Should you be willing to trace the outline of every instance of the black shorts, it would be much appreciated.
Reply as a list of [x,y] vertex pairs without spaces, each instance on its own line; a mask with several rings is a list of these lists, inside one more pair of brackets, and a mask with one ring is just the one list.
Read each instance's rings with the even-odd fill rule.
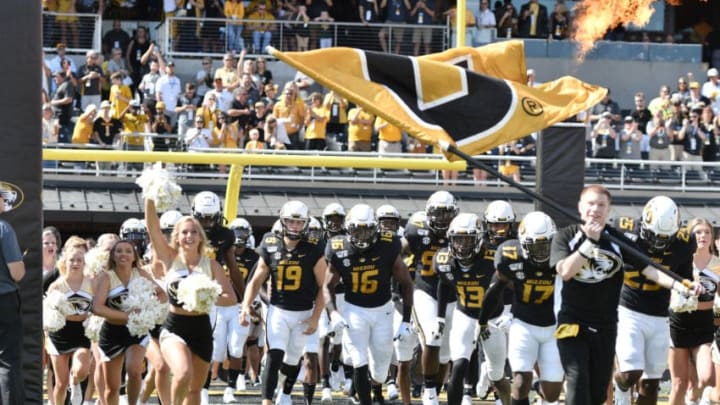
[[212,357],[213,343],[212,330],[209,315],[183,315],[177,314],[170,312],[163,325],[163,329],[183,340],[189,348],[191,352],[207,362],[210,362]]
[[670,313],[670,327],[671,347],[678,348],[693,348],[704,344],[713,342],[714,334],[714,318],[712,310],[702,310],[689,313]]
[[118,325],[110,324],[106,321],[104,321],[100,331],[98,345],[103,361],[109,361],[126,351],[130,346],[139,344],[143,345],[147,344],[148,336],[138,337],[131,335],[128,329],[125,325]]
[[47,350],[50,355],[59,355],[73,352],[76,350],[84,348],[89,350],[90,346],[90,341],[85,335],[85,329],[83,325],[83,321],[66,321],[65,327],[57,331],[48,333]]

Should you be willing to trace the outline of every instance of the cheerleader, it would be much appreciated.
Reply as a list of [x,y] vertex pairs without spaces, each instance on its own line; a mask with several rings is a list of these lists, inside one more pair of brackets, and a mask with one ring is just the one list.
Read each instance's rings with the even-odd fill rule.
[[201,273],[213,279],[221,285],[222,292],[215,303],[219,306],[230,306],[237,302],[234,292],[221,266],[204,254],[208,241],[200,223],[192,217],[183,217],[176,223],[169,242],[163,237],[154,201],[145,199],[145,220],[152,247],[153,258],[163,264],[165,281],[170,303],[170,310],[160,335],[160,345],[162,354],[172,373],[171,392],[171,403],[199,404],[201,390],[207,377],[213,349],[212,330],[208,314],[188,311],[182,308],[183,303],[178,300],[177,291],[180,280],[194,273]]
[[[43,295],[46,294],[50,284],[58,278],[59,274],[56,266],[58,258],[58,248],[61,243],[61,239],[59,231],[54,227],[47,227],[43,229],[42,236],[43,273]],[[53,388],[54,378],[52,369],[47,351],[43,349],[42,354],[42,365],[43,369],[48,368],[47,373],[47,387],[48,393],[53,393]],[[54,398],[52,394],[48,397],[50,405],[54,405]]]
[[[93,310],[96,315],[105,318],[100,333],[98,347],[102,360],[101,367],[105,377],[104,399],[108,405],[117,405],[119,401],[119,393],[123,363],[125,362],[127,377],[127,389],[128,403],[132,405],[136,404],[139,396],[144,365],[145,347],[148,341],[148,336],[138,337],[131,335],[126,325],[128,321],[128,314],[123,311],[123,303],[128,295],[128,286],[133,278],[142,277],[152,280],[151,276],[145,271],[139,268],[140,260],[132,242],[125,240],[121,240],[114,245],[109,254],[107,270],[99,274],[96,278],[95,288],[96,292],[93,303]],[[160,298],[164,300],[164,292],[158,287],[156,292]]]
[[[75,405],[80,405],[83,399],[80,383],[88,377],[91,362],[90,343],[84,332],[83,322],[88,316],[91,308],[93,297],[92,281],[83,274],[85,263],[84,257],[85,251],[84,245],[69,244],[63,254],[62,260],[58,262],[59,278],[50,285],[48,292],[58,291],[63,294],[73,309],[73,313],[67,316],[65,326],[61,329],[47,334],[46,350],[50,356],[55,378],[55,382],[52,397],[55,404],[65,404],[68,386],[70,384],[70,404]],[[72,358],[72,369],[69,367]]]

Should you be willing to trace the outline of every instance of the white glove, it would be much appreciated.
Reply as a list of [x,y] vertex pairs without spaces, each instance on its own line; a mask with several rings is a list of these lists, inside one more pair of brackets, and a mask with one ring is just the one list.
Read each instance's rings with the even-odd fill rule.
[[507,332],[513,320],[513,316],[511,313],[507,312],[494,319],[489,321],[490,324],[504,332]]
[[394,341],[399,341],[401,342],[412,335],[412,328],[409,322],[401,322],[394,336]]
[[445,323],[445,319],[440,317],[438,317],[436,323],[436,328],[433,330],[431,332],[432,339],[436,341],[440,341],[442,338],[444,334]]
[[339,333],[343,329],[348,328],[348,324],[342,315],[338,311],[333,311],[330,315],[330,330],[335,333]]

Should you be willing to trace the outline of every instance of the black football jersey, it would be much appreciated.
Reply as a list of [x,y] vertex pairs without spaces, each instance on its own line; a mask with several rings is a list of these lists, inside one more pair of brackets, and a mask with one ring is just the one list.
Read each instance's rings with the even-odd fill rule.
[[[563,282],[561,308],[558,317],[558,323],[578,323],[584,325],[598,327],[616,327],[617,319],[617,308],[623,281],[623,262],[637,268],[642,267],[642,262],[623,251],[618,245],[610,242],[607,237],[603,237],[594,258],[587,260],[579,272],[571,279]],[[554,268],[559,261],[565,258],[578,249],[580,245],[586,238],[576,223],[559,230],[553,239],[550,260],[550,266]],[[634,244],[620,232],[610,226],[606,226],[604,231],[631,245]]]
[[312,309],[318,289],[317,281],[314,274],[314,267],[318,260],[324,256],[318,245],[305,240],[300,240],[292,251],[286,249],[283,239],[270,232],[265,234],[259,248],[259,254],[270,269],[271,283],[271,293],[270,304],[287,310],[300,311]]
[[245,248],[242,254],[238,254],[238,249],[234,250],[236,251],[235,258],[237,265],[238,269],[242,275],[245,283],[247,283],[251,271],[255,266],[259,259],[258,253],[251,249]]
[[233,231],[228,228],[221,226],[216,226],[207,231],[206,233],[209,243],[209,247],[211,251],[206,253],[210,258],[215,260],[223,266],[227,265],[225,257],[227,250],[234,246],[235,237]]
[[439,249],[434,257],[434,267],[437,271],[438,277],[443,286],[447,285],[451,287],[456,294],[457,300],[456,308],[470,317],[478,319],[485,293],[489,286],[494,272],[494,268],[492,260],[485,259],[483,253],[476,259],[471,266],[465,267],[450,255],[448,248]]
[[512,282],[515,300],[513,300],[511,310],[514,317],[532,325],[543,326],[550,326],[555,324],[554,304],[554,291],[555,271],[547,263],[539,264],[524,258],[519,241],[514,239],[506,241],[499,246],[495,255],[494,260],[496,270],[506,278]]
[[401,252],[401,243],[399,237],[390,232],[380,232],[377,241],[367,250],[363,252],[358,251],[351,243],[348,235],[341,235],[335,236],[328,241],[326,248],[326,256],[334,268],[338,272],[345,287],[345,301],[354,305],[370,308],[380,307],[391,300],[391,286],[393,265]]
[[[497,245],[491,242],[487,239],[483,241],[483,258],[494,262],[495,255],[499,245],[509,239],[505,238],[506,239],[499,239],[500,243]],[[509,288],[505,288],[503,291],[503,305],[512,305],[514,296],[513,289]]]
[[438,277],[433,266],[433,258],[438,250],[448,246],[448,237],[436,235],[430,228],[426,220],[421,222],[408,222],[406,227],[404,236],[407,241],[409,250],[412,255],[412,263],[408,266],[415,274],[415,278],[416,288],[424,291],[434,298],[437,298],[437,293]]
[[[687,279],[692,279],[693,257],[696,248],[694,236],[683,228],[678,232],[674,241],[663,253],[651,253],[646,243],[639,238],[640,230],[640,221],[629,217],[620,217],[616,222],[618,229],[622,231],[628,239],[636,241],[637,247],[655,262],[667,269]],[[648,279],[640,272],[645,268],[644,264],[639,268],[632,268],[625,266],[624,281],[619,304],[629,309],[652,316],[668,316],[668,308],[671,291]]]

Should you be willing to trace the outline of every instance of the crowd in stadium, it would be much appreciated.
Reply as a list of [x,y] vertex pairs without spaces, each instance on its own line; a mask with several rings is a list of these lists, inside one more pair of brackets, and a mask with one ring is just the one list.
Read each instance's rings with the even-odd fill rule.
[[[681,218],[675,201],[661,195],[648,200],[641,218],[609,218],[612,197],[603,186],[591,185],[582,190],[578,208],[585,224],[556,229],[553,219],[539,211],[519,217],[510,203],[499,199],[488,204],[483,213],[466,213],[450,192],[438,191],[428,197],[425,208],[403,223],[396,207],[344,206],[334,202],[312,215],[302,200],[285,202],[271,231],[260,237],[244,217],[223,222],[221,198],[207,190],[194,196],[191,212],[158,212],[154,200],[145,199],[145,219],[128,218],[116,234],[102,234],[97,241],[71,236],[65,242],[53,226],[43,231],[47,388],[49,403],[94,404],[145,404],[153,395],[165,403],[208,404],[210,383],[223,386],[222,403],[235,403],[236,394],[258,386],[264,404],[291,404],[293,395],[309,404],[319,399],[323,405],[347,401],[368,405],[421,398],[423,405],[438,404],[441,392],[449,404],[467,405],[486,396],[502,405],[554,404],[562,394],[566,405],[657,403],[661,381],[669,381],[669,404],[710,404],[720,400],[720,363],[717,326],[720,237],[705,218]],[[144,309],[127,310],[136,301],[169,302],[169,310],[153,316],[145,329],[137,329]],[[202,305],[199,292],[214,279],[214,306]],[[65,312],[47,303],[59,291],[73,307]],[[139,278],[150,282],[148,292],[138,293]],[[292,390],[299,383],[303,394]]]

